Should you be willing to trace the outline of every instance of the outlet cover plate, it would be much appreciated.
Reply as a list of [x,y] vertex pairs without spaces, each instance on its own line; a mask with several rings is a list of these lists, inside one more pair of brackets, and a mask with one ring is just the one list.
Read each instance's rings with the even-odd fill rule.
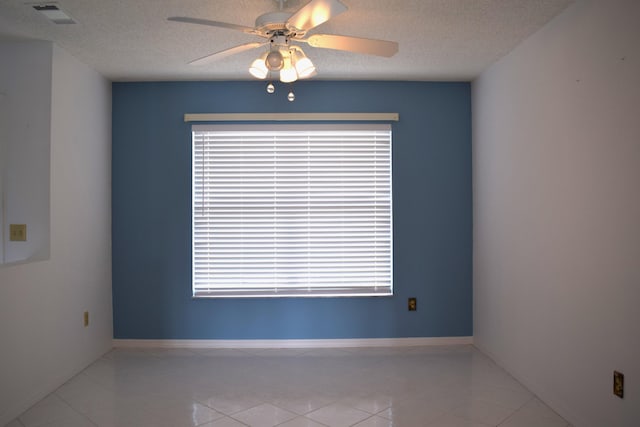
[[26,241],[27,239],[27,234],[26,224],[10,224],[10,241]]
[[613,394],[620,398],[624,398],[624,375],[618,371],[614,371],[613,382]]

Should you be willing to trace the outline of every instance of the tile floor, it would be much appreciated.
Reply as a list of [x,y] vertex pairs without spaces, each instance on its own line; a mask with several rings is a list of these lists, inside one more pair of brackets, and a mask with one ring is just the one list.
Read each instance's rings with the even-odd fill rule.
[[368,427],[406,426],[413,427],[567,427],[568,423],[484,355],[472,346],[432,346],[424,347],[327,349],[185,350],[116,349],[108,353],[11,423],[6,427],[234,427],[238,426],[329,427],[349,426]]

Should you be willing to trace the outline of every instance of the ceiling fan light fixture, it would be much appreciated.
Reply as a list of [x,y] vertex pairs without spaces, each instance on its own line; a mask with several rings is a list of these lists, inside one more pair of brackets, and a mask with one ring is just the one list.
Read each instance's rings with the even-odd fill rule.
[[265,60],[267,56],[267,53],[265,53],[253,61],[250,66],[249,71],[251,75],[259,79],[265,79],[267,76],[269,71],[266,64]]
[[250,64],[250,73],[258,79],[262,79],[279,72],[281,82],[290,82],[315,76],[317,72],[316,67],[297,44],[303,43],[316,48],[329,49],[387,57],[395,55],[398,51],[398,42],[332,34],[315,34],[307,36],[308,32],[313,29],[348,10],[341,0],[305,0],[305,4],[293,12],[283,10],[286,0],[276,0],[280,6],[279,11],[266,13],[258,17],[252,27],[194,17],[176,16],[168,17],[168,21],[228,29],[264,38],[265,42],[250,42],[216,52],[190,62],[193,65],[202,65],[262,46],[269,45],[269,51]]
[[[261,80],[274,78],[277,71],[280,82],[291,83],[299,79],[306,79],[317,75],[317,68],[297,44],[303,43],[316,48],[330,49],[349,52],[370,54],[389,58],[398,52],[398,43],[390,41],[331,34],[315,34],[307,36],[308,32],[313,29],[348,10],[341,0],[305,0],[305,4],[293,12],[283,10],[286,0],[276,0],[280,6],[279,11],[266,13],[258,17],[252,27],[194,17],[177,16],[167,17],[168,21],[229,29],[260,37],[267,40],[263,42],[250,42],[216,52],[190,62],[193,65],[203,65],[242,52],[268,45],[268,50],[261,55],[250,64],[249,71],[252,76]],[[267,92],[272,94],[275,89],[272,84],[267,84]]]
[[298,78],[298,76],[295,68],[292,66],[290,57],[284,57],[284,67],[280,71],[280,81],[284,83],[290,83],[296,81]]

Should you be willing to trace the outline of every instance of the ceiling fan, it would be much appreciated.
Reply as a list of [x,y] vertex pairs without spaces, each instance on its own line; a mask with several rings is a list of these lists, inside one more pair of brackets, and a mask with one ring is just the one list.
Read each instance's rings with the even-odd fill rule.
[[247,43],[207,55],[189,62],[192,65],[205,65],[232,55],[264,46],[269,46],[268,50],[252,62],[249,71],[255,77],[264,79],[272,72],[279,72],[279,77],[282,82],[288,83],[296,80],[313,76],[316,72],[315,67],[296,43],[305,43],[313,47],[390,57],[398,52],[398,42],[329,34],[320,34],[306,35],[309,31],[347,10],[346,6],[339,0],[312,0],[293,13],[282,10],[286,0],[276,0],[279,4],[279,10],[261,15],[256,19],[254,28],[245,26],[199,18],[177,16],[166,18],[170,21],[223,28],[239,31],[266,39],[266,41]]

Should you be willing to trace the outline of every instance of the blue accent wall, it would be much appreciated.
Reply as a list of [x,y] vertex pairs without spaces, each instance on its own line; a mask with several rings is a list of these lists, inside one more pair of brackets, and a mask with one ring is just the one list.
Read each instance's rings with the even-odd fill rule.
[[[113,84],[113,311],[115,339],[319,339],[472,336],[472,200],[471,165],[471,108],[470,83],[338,81],[308,81],[295,83],[296,102],[286,101],[287,88],[277,83],[275,95],[266,94],[264,82],[154,82]],[[183,121],[184,113],[227,113],[233,112],[398,112],[401,120],[393,124],[394,297],[328,298],[212,299],[193,299],[191,295],[191,188],[190,124]],[[407,297],[417,297],[418,311],[407,310]]]

